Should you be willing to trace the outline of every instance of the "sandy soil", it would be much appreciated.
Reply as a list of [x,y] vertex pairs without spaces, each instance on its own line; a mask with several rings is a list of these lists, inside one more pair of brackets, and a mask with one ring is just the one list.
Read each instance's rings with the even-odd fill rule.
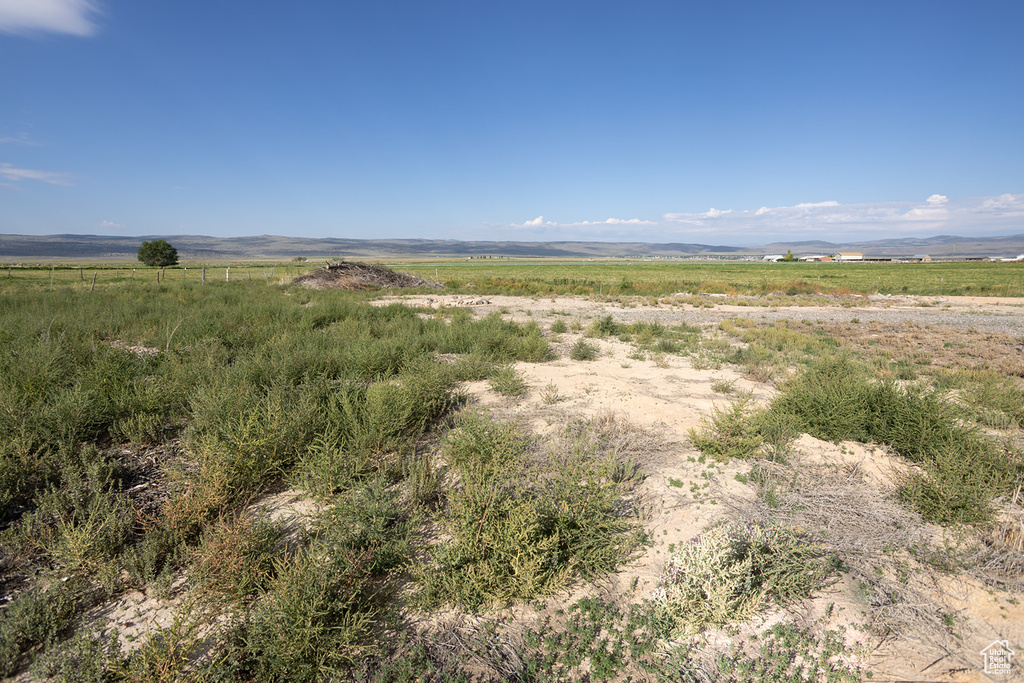
[[[662,445],[645,465],[648,472],[644,494],[653,509],[648,525],[657,542],[642,557],[596,589],[608,596],[621,596],[635,579],[642,595],[655,587],[671,546],[686,543],[712,522],[734,514],[756,497],[754,488],[735,479],[750,468],[745,462],[714,466],[702,464],[688,436],[718,406],[725,406],[738,391],[751,392],[757,401],[771,400],[774,387],[752,381],[729,369],[695,369],[688,358],[671,356],[658,362],[631,358],[632,347],[615,339],[587,339],[601,350],[596,361],[572,361],[565,355],[551,362],[516,366],[531,389],[526,396],[512,401],[493,392],[485,381],[467,387],[479,407],[497,407],[523,417],[541,434],[555,429],[570,416],[592,418],[609,414],[657,434]],[[924,611],[952,615],[953,627],[936,629],[923,622],[921,633],[881,636],[864,629],[870,611],[853,580],[842,580],[821,596],[788,612],[809,625],[831,611],[830,627],[845,626],[849,640],[865,647],[867,667],[874,680],[953,681],[1024,680],[1024,663],[1014,664],[1015,676],[990,676],[984,673],[982,650],[995,640],[1007,640],[1013,648],[1024,649],[1024,594],[1000,591],[972,577],[944,575],[932,570],[908,580],[908,587],[928,601]],[[1001,326],[990,333],[1013,362],[1020,336],[1013,340],[1014,330],[1024,331],[1024,302],[1018,299],[948,298],[940,300],[903,297],[867,298],[855,309],[831,306],[789,307],[715,304],[715,308],[613,304],[569,297],[549,298],[426,296],[401,298],[405,303],[429,309],[465,305],[481,316],[496,311],[519,322],[534,321],[546,330],[555,319],[583,322],[609,314],[618,321],[654,320],[712,327],[726,317],[737,316],[768,321],[780,317],[822,320],[851,327],[844,338],[864,336],[865,319],[875,314],[875,325],[896,328],[930,326],[931,349],[944,348],[959,335],[975,341],[988,321],[998,320]],[[796,442],[793,462],[857,473],[864,485],[891,499],[895,475],[909,466],[877,446],[853,443],[833,444],[804,435]],[[754,632],[788,615],[776,610],[747,625],[745,632]],[[594,586],[580,586],[559,605],[595,591]],[[716,381],[732,382],[734,394],[717,393],[711,385]],[[568,332],[554,338],[563,349],[580,335]],[[711,647],[729,637],[715,631],[708,636]],[[921,531],[939,540],[944,532],[935,526]],[[919,339],[905,348],[923,348],[926,343]],[[951,351],[951,365],[965,356]],[[902,339],[890,340],[897,355]],[[922,310],[933,322],[919,323]]]

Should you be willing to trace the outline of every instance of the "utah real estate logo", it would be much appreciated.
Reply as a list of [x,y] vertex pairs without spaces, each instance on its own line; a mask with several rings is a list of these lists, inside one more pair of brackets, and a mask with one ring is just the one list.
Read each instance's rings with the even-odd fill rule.
[[984,673],[998,675],[1008,675],[1011,673],[1012,661],[1015,653],[1010,647],[1007,640],[996,640],[981,651],[984,659]]

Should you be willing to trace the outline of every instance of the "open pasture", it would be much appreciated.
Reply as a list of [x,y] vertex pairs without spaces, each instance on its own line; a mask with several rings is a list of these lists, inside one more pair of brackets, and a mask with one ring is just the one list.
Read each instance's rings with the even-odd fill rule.
[[487,259],[483,260],[395,262],[392,266],[409,270],[420,277],[438,279],[453,287],[471,284],[485,292],[529,295],[562,294],[592,294],[658,296],[680,293],[716,293],[765,294],[770,292],[839,294],[858,293],[904,294],[934,296],[976,295],[987,296],[1024,296],[1024,264],[975,262],[931,263],[782,263],[735,261],[647,261],[601,260],[559,261]]
[[[712,293],[761,295],[776,292],[791,294],[874,294],[936,296],[1024,296],[1024,264],[975,262],[905,263],[778,263],[735,261],[698,261],[600,260],[552,261],[536,259],[386,260],[383,264],[425,279],[438,280],[453,290],[468,286],[483,294],[649,296]],[[137,264],[93,263],[38,264],[0,268],[0,285],[18,283],[46,287],[92,288],[107,285],[132,285],[136,282],[156,282],[159,276],[168,284],[200,284],[204,271],[207,282],[253,280],[281,282],[324,265],[316,262],[185,262],[169,269],[146,268]]]

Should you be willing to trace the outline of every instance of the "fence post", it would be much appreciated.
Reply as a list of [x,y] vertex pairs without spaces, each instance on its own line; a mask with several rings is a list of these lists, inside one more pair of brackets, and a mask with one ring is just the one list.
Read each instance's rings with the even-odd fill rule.
[[90,292],[93,292],[95,287],[96,282],[97,274],[98,273],[94,272],[90,289]]
[[205,286],[206,280],[206,268],[204,265],[202,268],[201,284]]
[[230,269],[230,267],[226,267],[226,273],[225,277],[226,281],[230,281],[229,275]]
[[116,270],[115,275],[115,279],[118,279],[119,277],[119,267],[117,267]]
[[132,284],[133,286],[135,274],[136,270],[137,269],[133,268],[131,277],[130,286],[130,288]]
[[50,279],[50,289],[52,292],[54,273],[54,268],[55,267],[51,266]]
[[82,267],[79,268],[80,274],[80,281],[84,281],[84,273]]
[[187,267],[183,267],[183,283],[185,283],[187,278],[186,279],[187,273]]

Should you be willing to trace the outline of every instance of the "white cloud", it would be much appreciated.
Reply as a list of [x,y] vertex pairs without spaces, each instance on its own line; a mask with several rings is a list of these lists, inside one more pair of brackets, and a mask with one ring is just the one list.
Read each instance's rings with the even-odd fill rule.
[[986,197],[960,198],[935,194],[919,200],[845,204],[833,200],[749,209],[713,209],[694,213],[674,212],[665,213],[657,220],[611,218],[595,221],[558,222],[545,220],[543,215],[519,225],[491,226],[497,232],[505,231],[509,239],[515,239],[524,232],[533,232],[547,239],[665,242],[685,241],[707,244],[727,244],[753,246],[778,241],[821,240],[831,242],[853,241],[902,237],[924,237],[942,234],[981,235],[1018,234],[1024,231],[1024,194],[1007,194]]
[[680,223],[699,226],[704,225],[703,221],[692,217],[697,214],[667,213],[662,217],[666,222],[675,223]]
[[17,168],[8,163],[0,163],[0,177],[10,181],[31,180],[35,180],[55,185],[63,185],[68,186],[73,185],[66,173],[51,172]]
[[656,225],[656,222],[634,218],[630,219],[621,219],[612,217],[601,221],[592,221],[586,220],[568,223],[561,223],[553,221],[545,221],[543,215],[512,227],[531,228],[547,227],[545,228],[559,227],[570,228],[574,227],[597,226],[611,226],[624,225],[628,226],[641,225]]
[[94,0],[0,0],[0,31],[17,34],[21,33],[54,32],[82,36],[92,35],[96,29],[96,25],[92,20],[92,15],[99,10]]
[[839,202],[832,200],[826,201],[812,203],[802,203],[798,204],[793,208],[808,209],[831,207],[836,207],[840,206]]
[[700,215],[709,218],[718,218],[724,215],[732,213],[732,210],[718,210],[712,207],[706,212]]
[[1003,213],[1024,211],[1024,194],[1016,195],[1008,193],[984,200],[980,208],[984,211],[999,212]]
[[632,219],[627,219],[609,218],[603,221],[586,221],[564,224],[566,225],[575,226],[598,225],[654,225],[654,221],[648,221],[634,218]]
[[115,222],[105,220],[98,226],[102,229],[114,229],[123,228],[124,226],[123,224],[119,224]]
[[903,217],[908,220],[939,220],[945,218],[948,214],[948,210],[946,206],[948,203],[948,197],[934,193],[925,200],[927,206],[919,206],[912,208],[905,213]]

